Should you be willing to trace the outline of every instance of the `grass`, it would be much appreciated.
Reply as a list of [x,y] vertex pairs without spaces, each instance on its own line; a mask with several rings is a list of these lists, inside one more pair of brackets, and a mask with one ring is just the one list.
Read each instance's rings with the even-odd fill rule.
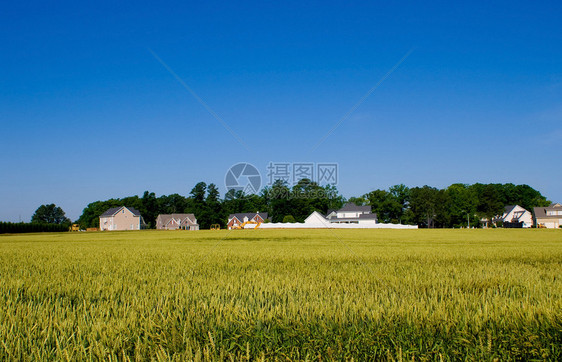
[[562,360],[562,230],[254,230],[224,231],[158,231],[0,235],[0,360],[79,360],[83,359],[156,360],[330,360],[334,359],[433,360]]

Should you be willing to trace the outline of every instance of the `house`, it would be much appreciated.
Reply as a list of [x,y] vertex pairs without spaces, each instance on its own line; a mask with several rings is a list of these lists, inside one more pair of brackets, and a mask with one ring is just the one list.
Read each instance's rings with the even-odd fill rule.
[[268,217],[268,213],[260,213],[259,211],[256,213],[242,213],[230,214],[228,218],[227,228],[230,229],[237,227],[245,222],[249,222],[263,223]]
[[537,227],[554,228],[560,228],[562,225],[562,205],[559,203],[553,203],[547,207],[534,207],[534,214],[535,224]]
[[131,207],[122,206],[120,207],[110,208],[99,217],[99,225],[101,231],[108,230],[139,230],[145,227],[146,225],[139,211]]
[[351,202],[346,204],[338,210],[331,210],[326,217],[330,223],[362,223],[366,222],[371,223],[377,223],[377,218],[376,214],[373,214],[369,205],[363,206],[359,206]]
[[529,211],[518,205],[511,205],[505,207],[504,213],[500,216],[495,218],[494,221],[495,223],[501,221],[504,228],[529,228],[533,226],[533,216]]
[[199,230],[199,224],[198,224],[194,214],[179,214],[175,213],[173,214],[159,214],[156,220],[156,229],[163,230],[176,230],[180,229],[185,230]]

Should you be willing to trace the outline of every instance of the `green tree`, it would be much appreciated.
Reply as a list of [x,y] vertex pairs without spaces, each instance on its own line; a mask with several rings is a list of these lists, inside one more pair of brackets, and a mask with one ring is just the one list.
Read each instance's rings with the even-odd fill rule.
[[70,224],[71,220],[66,217],[65,213],[62,208],[58,207],[54,204],[50,204],[46,205],[41,205],[35,212],[32,217],[31,222],[34,223],[60,224]]
[[446,193],[442,190],[426,185],[422,187],[416,187],[411,189],[411,195],[410,206],[415,217],[415,221],[421,226],[424,226],[428,228],[433,228],[437,226],[441,226],[443,227],[448,225],[448,215],[445,208],[446,202]]
[[207,186],[205,182],[198,182],[193,188],[190,193],[190,195],[192,199],[195,203],[200,203],[200,204],[204,203]]
[[402,183],[398,185],[394,185],[389,188],[389,193],[391,197],[391,221],[393,222],[406,223],[410,222],[410,217],[407,211],[409,207],[410,197],[410,189]]
[[473,226],[477,225],[478,219],[475,215],[478,202],[478,198],[476,192],[467,185],[458,183],[449,186],[446,190],[448,197],[448,202],[447,207],[450,217],[450,224],[446,226],[455,227],[467,227],[469,224]]
[[[159,213],[158,200],[157,200],[154,192],[145,191],[141,200],[141,205],[142,205],[139,209],[143,218],[148,225],[149,228],[154,228],[156,223],[156,219]],[[130,201],[128,204],[130,205]]]
[[187,198],[176,193],[167,196],[163,195],[157,199],[158,209],[159,213],[166,214],[179,213],[183,213],[187,206]]
[[495,216],[502,214],[506,205],[502,199],[501,188],[493,184],[480,184],[478,183],[471,186],[477,194],[478,200],[476,209],[478,217],[488,220],[488,224],[489,226]]
[[272,186],[264,188],[262,195],[266,198],[266,202],[268,206],[269,210],[271,210],[270,215],[272,222],[282,222],[285,215],[289,215],[292,211],[291,192],[286,182],[279,179],[275,180]]
[[214,224],[220,224],[223,228],[226,224],[226,216],[223,210],[223,204],[221,203],[219,191],[215,184],[212,183],[207,186],[207,195],[205,201],[205,212],[207,220],[204,221],[210,225]]
[[377,214],[378,221],[385,223],[398,222],[400,216],[402,212],[402,207],[399,203],[393,196],[390,192],[383,190],[374,190],[364,196],[369,200],[369,205],[371,206],[372,212]]

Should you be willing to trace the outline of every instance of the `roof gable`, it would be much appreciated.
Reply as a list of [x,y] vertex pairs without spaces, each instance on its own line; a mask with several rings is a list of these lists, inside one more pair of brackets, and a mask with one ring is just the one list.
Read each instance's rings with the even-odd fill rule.
[[123,209],[127,209],[129,211],[135,216],[141,216],[141,215],[139,211],[131,207],[122,206],[120,207],[116,207],[108,209],[107,211],[100,215],[100,217],[109,217],[113,216]]
[[259,216],[264,220],[268,218],[268,213],[237,213],[233,214],[230,214],[228,218],[230,220],[234,218],[235,218],[239,221],[243,221],[245,217],[249,220],[251,220],[257,216]]

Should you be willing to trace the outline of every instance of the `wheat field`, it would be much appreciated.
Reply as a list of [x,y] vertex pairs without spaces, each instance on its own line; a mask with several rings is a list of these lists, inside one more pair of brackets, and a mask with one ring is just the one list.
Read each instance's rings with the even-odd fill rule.
[[0,235],[0,359],[5,360],[420,360],[562,360],[562,230],[302,230],[160,231]]

